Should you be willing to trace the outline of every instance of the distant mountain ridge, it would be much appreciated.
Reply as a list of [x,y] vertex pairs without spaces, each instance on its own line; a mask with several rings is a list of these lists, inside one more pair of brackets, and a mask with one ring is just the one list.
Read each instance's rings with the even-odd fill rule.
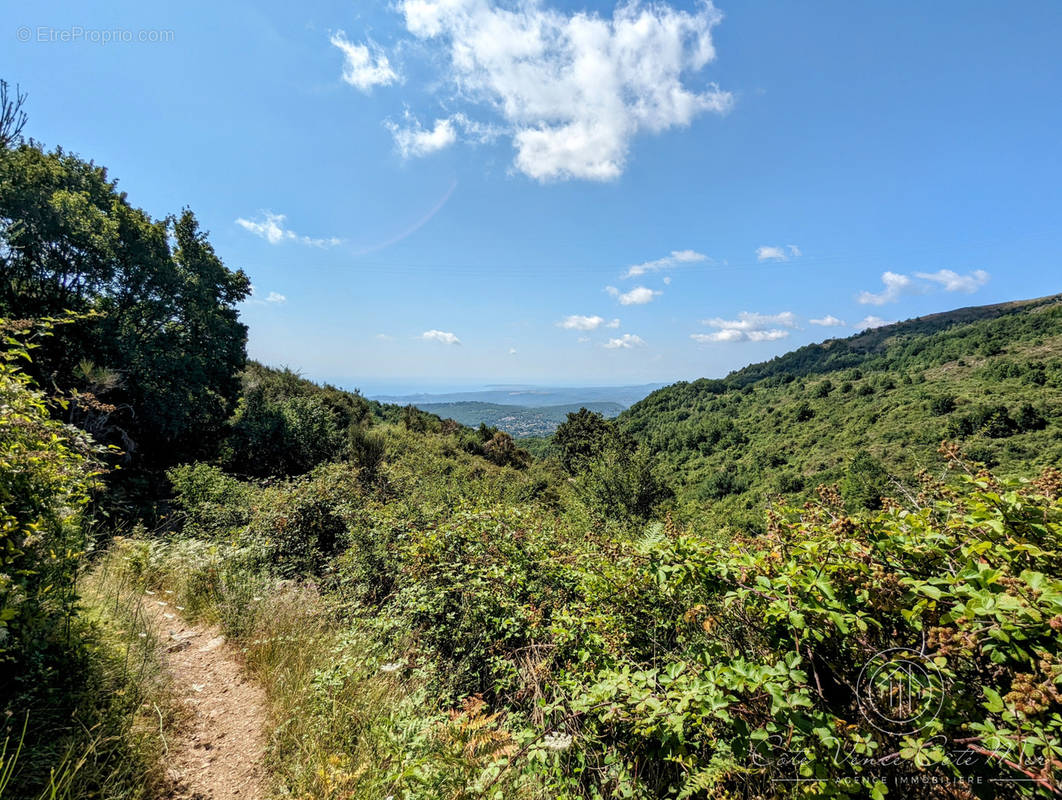
[[596,387],[563,387],[512,385],[493,386],[485,389],[439,393],[375,394],[370,397],[378,402],[405,405],[411,404],[419,406],[427,404],[475,402],[542,408],[550,406],[567,405],[584,405],[588,403],[614,403],[626,408],[665,385],[660,382],[640,385]]

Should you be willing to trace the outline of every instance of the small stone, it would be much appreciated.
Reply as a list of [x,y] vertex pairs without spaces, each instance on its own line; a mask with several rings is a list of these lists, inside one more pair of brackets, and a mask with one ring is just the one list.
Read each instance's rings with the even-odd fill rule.
[[206,643],[203,647],[199,648],[199,652],[209,652],[216,649],[225,643],[226,640],[224,636],[217,636]]

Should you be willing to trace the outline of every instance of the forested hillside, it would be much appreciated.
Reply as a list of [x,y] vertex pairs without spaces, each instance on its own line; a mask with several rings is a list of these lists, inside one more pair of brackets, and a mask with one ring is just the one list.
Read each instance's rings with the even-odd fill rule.
[[896,489],[891,478],[909,481],[923,468],[936,471],[943,465],[936,449],[943,439],[958,441],[969,456],[1005,473],[1017,474],[1062,461],[1062,295],[1041,299],[957,310],[878,328],[847,338],[806,346],[768,362],[752,365],[721,379],[679,383],[657,391],[621,415],[616,424],[655,454],[686,505],[756,525],[767,502],[774,496],[803,497],[821,483],[841,482],[851,506],[873,508]]

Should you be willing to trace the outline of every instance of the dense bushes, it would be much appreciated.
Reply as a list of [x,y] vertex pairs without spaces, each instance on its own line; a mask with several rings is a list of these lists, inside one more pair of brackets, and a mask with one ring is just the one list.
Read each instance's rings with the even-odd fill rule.
[[[765,536],[728,542],[670,530],[643,544],[643,574],[685,609],[668,652],[626,650],[619,665],[603,670],[571,707],[582,715],[578,746],[612,753],[618,791],[633,796],[690,796],[699,791],[783,795],[796,781],[818,796],[903,793],[904,777],[928,772],[943,784],[1000,778],[1011,795],[1032,795],[1062,779],[1058,756],[1062,751],[1062,577],[1058,569],[1062,535],[1062,478],[1051,470],[1037,483],[1000,482],[986,473],[967,477],[959,490],[925,478],[917,506],[847,516],[835,490],[825,490],[819,503],[771,511]],[[897,649],[925,668],[926,706],[911,725],[892,728],[868,709],[861,672],[879,653]]]
[[[29,358],[31,329],[26,325],[0,320],[0,331],[6,338],[6,345],[0,355],[0,662],[8,671],[14,663],[25,667],[72,614],[76,600],[75,581],[77,569],[88,541],[84,511],[96,476],[98,448],[80,431],[52,419],[46,397],[33,387],[31,380],[18,366]],[[37,333],[51,334],[47,326]],[[12,676],[7,672],[6,689]]]
[[[153,581],[184,589],[185,603],[207,602],[251,651],[281,659],[265,608],[283,594],[269,578],[315,568],[323,601],[337,613],[332,658],[300,644],[315,666],[297,718],[302,744],[286,739],[282,774],[308,780],[299,753],[329,753],[320,770],[357,797],[379,793],[442,798],[477,796],[487,786],[505,786],[506,796],[674,798],[725,795],[907,796],[911,781],[1003,781],[1006,792],[1018,797],[1061,779],[1055,759],[1062,750],[1062,574],[1062,476],[1050,470],[1035,484],[965,473],[944,484],[925,475],[901,505],[885,496],[874,459],[858,454],[849,473],[873,488],[881,509],[847,511],[838,488],[821,487],[818,501],[769,511],[762,535],[740,536],[710,528],[653,523],[642,538],[591,534],[582,520],[531,502],[517,508],[503,498],[527,471],[496,468],[434,438],[385,427],[390,452],[379,485],[367,492],[346,465],[336,464],[281,484],[233,486],[223,474],[196,466],[173,476],[190,515],[183,537],[150,544]],[[935,702],[916,730],[892,730],[867,715],[860,673],[878,652],[901,648],[930,671],[923,686]],[[387,686],[389,726],[367,709],[355,722],[339,698],[362,697]],[[247,524],[219,530],[211,504],[223,496],[246,497]],[[333,559],[319,542],[325,512],[346,547]],[[314,542],[316,565],[299,549],[272,543],[287,519],[294,541]],[[375,771],[339,767],[372,762]],[[187,538],[209,534],[213,544]],[[449,494],[458,483],[468,495]]]
[[[128,607],[125,599],[109,594],[102,600],[108,612],[88,618],[78,582],[92,541],[88,505],[97,481],[101,451],[84,432],[55,420],[49,410],[62,403],[47,398],[21,369],[41,337],[50,335],[52,326],[0,321],[0,333],[6,340],[0,355],[0,711],[0,740],[6,742],[0,761],[0,787],[5,797],[98,797],[147,798],[159,790],[155,743],[145,741],[135,726],[143,699],[154,690],[146,636],[138,619],[111,619]],[[130,663],[142,664],[139,675],[131,672]]]

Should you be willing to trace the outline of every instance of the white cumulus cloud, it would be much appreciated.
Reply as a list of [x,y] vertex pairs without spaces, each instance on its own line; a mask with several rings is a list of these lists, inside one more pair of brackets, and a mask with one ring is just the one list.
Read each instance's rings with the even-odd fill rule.
[[714,332],[691,334],[691,338],[699,343],[752,341],[752,342],[775,341],[789,336],[790,330],[797,327],[797,319],[793,312],[783,312],[771,315],[745,311],[739,313],[737,319],[714,318],[703,320],[701,324],[718,329]]
[[579,315],[571,315],[566,317],[556,325],[564,329],[585,331],[594,330],[600,326],[605,322],[604,318],[596,315],[591,316]]
[[879,292],[861,291],[857,298],[859,304],[882,305],[899,300],[902,296],[910,294],[924,294],[936,289],[942,289],[949,292],[957,291],[972,293],[986,284],[990,278],[989,273],[979,269],[964,275],[948,269],[942,269],[934,273],[920,272],[914,273],[914,277],[889,271],[882,274],[883,290]]
[[770,315],[744,311],[738,314],[738,318],[734,320],[728,320],[720,318],[703,319],[702,324],[711,327],[723,329],[733,329],[745,331],[760,330],[769,327],[795,328],[797,324],[796,315],[792,312],[782,312],[778,314]]
[[289,241],[316,247],[326,247],[340,245],[343,241],[337,237],[317,238],[300,235],[286,227],[286,215],[273,213],[267,210],[260,213],[258,218],[251,220],[243,218],[237,218],[236,223],[245,229],[274,245]]
[[632,349],[636,347],[644,346],[645,342],[639,336],[627,333],[623,333],[619,338],[610,338],[603,346],[608,349]]
[[754,342],[773,341],[788,337],[789,331],[780,329],[766,330],[755,330],[724,329],[711,333],[691,334],[690,338],[700,343],[721,342],[733,342],[750,341]]
[[641,305],[651,302],[654,298],[663,293],[658,290],[653,290],[643,286],[638,286],[625,293],[614,287],[608,285],[605,289],[606,292],[617,299],[620,304],[625,305]]
[[460,98],[477,102],[501,115],[516,150],[515,165],[520,172],[540,181],[571,179],[609,180],[618,177],[624,170],[633,137],[689,125],[697,115],[710,111],[724,113],[732,106],[732,95],[711,84],[696,86],[689,79],[717,57],[710,33],[723,17],[708,0],[701,0],[693,12],[675,9],[663,3],[643,5],[636,0],[620,4],[609,19],[592,12],[549,9],[534,0],[520,0],[502,5],[486,0],[399,0],[407,31],[424,41],[437,42],[447,50],[451,83]]
[[679,265],[707,261],[707,256],[698,252],[686,249],[688,250],[672,251],[668,256],[629,267],[622,277],[629,278],[643,275],[647,273],[669,269]]
[[371,42],[367,45],[353,43],[348,40],[344,32],[340,30],[330,37],[330,43],[342,51],[344,55],[343,81],[366,93],[378,85],[389,85],[397,81],[398,77],[385,54]]
[[460,345],[461,343],[457,336],[450,332],[432,329],[423,333],[420,337],[426,341],[433,341],[448,345]]
[[810,324],[825,327],[839,327],[847,325],[844,321],[833,315],[828,315],[821,318],[814,318],[809,320]]
[[911,280],[908,276],[889,271],[885,271],[881,277],[884,287],[883,291],[876,293],[865,291],[860,292],[857,299],[860,304],[881,305],[898,300],[900,296],[913,289]]

